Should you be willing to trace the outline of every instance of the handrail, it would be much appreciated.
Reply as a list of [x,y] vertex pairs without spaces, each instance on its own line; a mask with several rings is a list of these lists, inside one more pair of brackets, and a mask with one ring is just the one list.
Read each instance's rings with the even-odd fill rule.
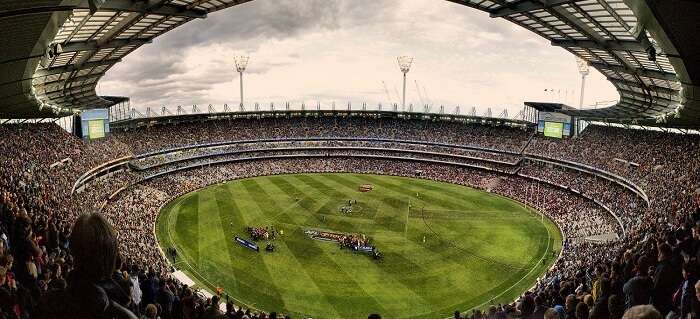
[[400,140],[384,138],[364,138],[342,137],[312,137],[310,138],[292,138],[270,139],[237,140],[231,141],[227,141],[188,145],[166,149],[135,155],[134,158],[136,159],[180,151],[198,148],[210,147],[230,145],[256,143],[279,142],[294,142],[298,141],[302,142],[315,141],[359,141],[382,142],[390,142],[407,144],[439,146],[446,147],[479,151],[491,153],[504,154],[519,156],[520,154],[514,151],[502,150],[477,146],[453,144],[447,143],[432,142],[416,140]]
[[627,188],[642,198],[646,203],[648,207],[650,203],[648,197],[648,196],[644,190],[640,187],[626,178],[610,172],[588,165],[571,161],[552,158],[540,155],[532,154],[526,154],[523,158],[531,160],[545,162],[581,171],[601,177]]
[[433,163],[438,164],[472,168],[508,175],[515,175],[545,183],[554,186],[567,190],[592,201],[608,212],[618,222],[624,238],[626,232],[625,228],[620,218],[609,208],[597,200],[572,188],[535,177],[521,174],[516,174],[478,165],[428,159],[412,158],[393,156],[341,154],[336,155],[324,154],[291,154],[293,155],[263,156],[258,156],[230,159],[218,160],[196,164],[176,168],[144,177],[138,183],[144,182],[156,178],[178,172],[208,166],[255,160],[280,159],[287,158],[323,158],[327,157],[354,158],[365,158],[386,159]]
[[215,157],[245,153],[270,152],[295,150],[293,151],[316,150],[368,150],[384,152],[392,152],[414,154],[424,154],[479,161],[510,166],[516,166],[519,162],[506,162],[492,159],[482,158],[464,155],[415,150],[373,147],[343,146],[322,146],[318,147],[291,147],[269,148],[262,148],[239,150],[234,150],[209,154],[205,154],[176,159],[144,167],[134,167],[141,171],[191,160],[195,160],[204,158]]
[[90,179],[87,177],[93,177],[90,175],[95,175],[100,172],[104,171],[106,166],[106,169],[110,169],[117,166],[126,164],[126,163],[134,158],[134,157],[130,155],[119,158],[105,162],[94,167],[84,173],[75,181],[71,190],[72,195],[75,191],[75,190],[84,184],[85,180]]
[[623,239],[626,235],[626,229],[622,221],[617,214],[616,214],[606,205],[596,199],[589,196],[585,194],[580,191],[567,186],[556,183],[536,177],[519,173],[516,175],[526,178],[534,180],[557,187],[561,188],[574,193],[580,196],[592,201],[603,208],[605,210],[616,220],[621,229]]
[[[536,161],[542,161],[574,169],[601,177],[627,188],[642,198],[648,206],[650,204],[648,196],[644,190],[640,187],[626,178],[604,170],[584,164],[570,161],[557,159],[535,154],[520,154],[516,152],[476,146],[454,144],[433,142],[427,142],[416,140],[398,140],[382,138],[362,138],[340,137],[336,138],[330,137],[317,137],[315,138],[299,138],[269,139],[228,141],[189,145],[167,149],[137,155],[133,157],[137,159],[179,151],[200,148],[242,144],[276,142],[319,141],[355,141],[386,142],[404,144],[437,146],[478,151],[496,154],[505,154],[519,157],[519,161],[514,164],[519,165],[522,159],[528,159]],[[483,159],[482,160],[489,161],[489,159]]]
[[394,156],[366,155],[340,154],[335,155],[323,154],[292,154],[290,155],[264,156],[244,157],[245,158],[228,159],[213,161],[181,167],[147,176],[138,181],[141,182],[176,172],[207,166],[218,165],[255,160],[280,159],[287,158],[322,158],[326,157],[355,158],[363,158],[386,159],[433,163],[465,167],[474,168],[508,175],[512,175],[512,173],[478,165],[428,159],[413,158]]

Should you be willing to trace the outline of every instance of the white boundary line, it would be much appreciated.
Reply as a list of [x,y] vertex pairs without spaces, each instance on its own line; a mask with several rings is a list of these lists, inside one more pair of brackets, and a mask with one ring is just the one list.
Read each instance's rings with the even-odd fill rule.
[[[158,209],[158,214],[152,228],[152,231],[157,243],[157,247],[162,257],[168,265],[176,270],[182,271],[182,269],[175,266],[182,261],[187,265],[186,271],[196,274],[197,280],[193,280],[193,282],[197,283],[197,281],[204,282],[214,287],[217,287],[209,281],[197,271],[190,264],[183,254],[182,260],[180,262],[172,263],[167,257],[161,247],[161,243],[158,239],[157,232],[158,219],[161,215],[162,209],[167,205],[187,195],[198,191],[204,188],[214,185],[213,184],[190,192],[178,195],[174,198],[163,203]],[[247,303],[229,294],[226,294],[229,298],[238,303],[238,307],[244,306],[253,311],[261,312],[262,310],[256,308],[249,303]],[[172,237],[170,230],[169,223],[172,216],[168,215],[166,221],[165,219],[167,235],[173,245],[176,246],[175,242]],[[212,295],[216,295],[216,293],[210,290],[208,286],[202,284],[200,288],[206,291]]]
[[[547,231],[548,236],[547,241],[547,248],[540,259],[534,265],[529,272],[512,285],[497,295],[482,303],[469,309],[465,310],[465,313],[475,309],[478,309],[490,303],[494,299],[499,298],[507,292],[511,291],[512,289],[526,278],[531,275],[534,270],[538,268],[538,266],[550,251],[550,246],[551,234],[548,227],[544,223],[543,221],[540,221]],[[560,254],[554,262],[553,266],[555,265],[561,255],[561,249]],[[530,290],[536,286],[536,282],[531,288],[524,291],[523,293]],[[446,317],[446,319],[450,319],[454,317]],[[523,205],[527,208],[530,206]]]
[[[408,178],[414,178],[444,183],[466,187],[498,196],[507,199],[511,200],[523,206],[527,209],[544,214],[524,203],[512,198],[497,193],[489,192],[483,189],[469,185],[449,182],[448,181],[428,179],[423,177],[413,177],[394,174],[383,174],[375,172],[356,172],[355,171],[324,171],[314,172],[284,173],[245,177],[239,177],[228,180],[216,182],[188,192],[177,195],[165,202],[159,207],[155,222],[153,226],[152,231],[157,243],[158,248],[162,256],[168,265],[177,270],[179,270],[166,256],[162,249],[156,233],[156,229],[162,208],[168,204],[188,194],[193,193],[212,186],[237,180],[277,175],[312,174],[344,173],[370,175],[389,176]],[[547,250],[529,272],[510,287],[504,290],[499,294],[485,302],[469,309],[465,310],[465,312],[482,307],[487,304],[492,300],[500,297],[510,290],[529,276],[534,271],[544,258],[549,251],[551,236],[549,229],[545,226],[548,233],[547,246]],[[262,311],[228,294],[232,300],[239,302],[239,306],[242,305],[254,311]],[[558,255],[548,270],[552,270],[563,254],[564,247],[562,246]],[[559,231],[563,242],[565,237],[561,229],[549,215],[545,214],[548,218],[556,227]],[[192,268],[190,264],[185,259],[185,262],[192,271],[202,278],[205,278]],[[532,287],[522,292],[524,293],[536,287],[536,282]],[[201,288],[211,293],[205,286]],[[444,319],[451,319],[451,316]],[[211,284],[206,278],[207,283]],[[539,222],[544,225],[543,221]]]

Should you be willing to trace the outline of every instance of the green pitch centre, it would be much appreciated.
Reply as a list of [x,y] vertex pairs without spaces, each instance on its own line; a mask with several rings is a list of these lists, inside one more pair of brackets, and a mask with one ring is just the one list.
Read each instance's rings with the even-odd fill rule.
[[[178,254],[173,263],[201,287],[211,291],[220,286],[235,302],[259,309],[289,313],[294,317],[333,318],[364,318],[370,313],[377,312],[388,318],[445,318],[457,310],[486,307],[489,303],[509,302],[532,285],[553,262],[561,247],[561,234],[552,222],[512,200],[468,187],[411,178],[357,174],[297,174],[251,178],[215,185],[180,197],[164,207],[158,219],[157,235],[162,248],[176,247]],[[363,234],[381,251],[383,258],[377,261],[370,255],[339,248],[337,243],[311,239],[304,231],[309,229],[349,234]],[[260,253],[244,247],[233,240],[236,235],[250,240],[247,226],[258,227],[273,226],[279,234],[274,241],[275,252],[265,252],[266,240],[258,241]],[[349,200],[356,201],[352,212],[341,211]],[[361,192],[359,186],[372,185],[372,191]]]

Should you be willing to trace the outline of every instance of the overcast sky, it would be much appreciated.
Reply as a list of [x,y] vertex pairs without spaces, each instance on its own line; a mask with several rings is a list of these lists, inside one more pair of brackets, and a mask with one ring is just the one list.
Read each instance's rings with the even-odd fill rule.
[[[573,55],[563,49],[551,46],[548,41],[506,20],[489,18],[487,13],[446,1],[426,0],[256,0],[208,15],[205,19],[190,22],[158,38],[134,52],[110,70],[100,82],[97,93],[104,95],[131,96],[131,105],[143,109],[148,106],[155,108],[213,104],[218,110],[225,103],[237,106],[239,99],[239,81],[233,57],[240,54],[250,55],[250,63],[244,79],[246,104],[259,102],[269,108],[270,101],[280,106],[284,102],[330,105],[334,100],[339,106],[351,101],[358,107],[363,101],[374,107],[379,103],[400,103],[402,81],[395,57],[408,54],[416,58],[408,75],[407,103],[435,105],[435,112],[442,104],[450,113],[458,104],[464,114],[475,105],[481,114],[490,106],[495,114],[507,108],[512,117],[520,110],[524,101],[545,101],[560,100],[574,106],[578,105],[580,78]],[[594,69],[587,80],[585,105],[618,99],[617,91]],[[544,89],[554,89],[554,94],[547,94]],[[416,80],[423,100],[416,90]],[[386,82],[388,97],[382,82]]]

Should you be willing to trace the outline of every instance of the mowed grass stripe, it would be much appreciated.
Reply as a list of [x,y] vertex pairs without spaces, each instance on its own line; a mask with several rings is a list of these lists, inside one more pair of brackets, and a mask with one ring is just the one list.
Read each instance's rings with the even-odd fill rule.
[[[451,251],[449,243],[439,238],[436,239],[444,246],[440,246],[440,249],[434,252],[440,253],[443,257],[449,258],[450,254],[455,255],[463,255],[466,257],[481,259],[489,259],[479,255],[474,249],[486,243],[489,238],[488,234],[480,234],[485,237],[478,241],[470,231],[469,224],[466,224],[462,230],[470,234],[470,237],[465,237],[465,239],[469,239],[472,249],[467,249],[463,252],[457,252]],[[355,178],[364,178],[371,181],[377,185],[379,185],[385,190],[400,196],[404,194],[414,194],[413,190],[409,189],[405,186],[387,182],[392,178],[386,178],[387,181],[381,180],[379,176],[374,176],[368,175],[366,176],[358,176]],[[422,195],[420,200],[416,198],[411,198],[416,201],[411,206],[419,206],[421,201],[439,201],[436,196],[428,195]],[[400,207],[394,203],[393,206]],[[418,217],[419,221],[424,219]],[[470,252],[467,254],[464,252]]]
[[[413,180],[400,177],[381,176],[369,175],[351,175],[357,182],[354,184],[366,183],[368,179],[371,183],[376,183],[378,178],[382,180],[379,184],[386,190],[395,194],[399,197],[407,197],[406,201],[392,197],[384,197],[382,201],[384,205],[384,209],[377,209],[381,211],[394,212],[394,216],[388,216],[379,220],[380,224],[389,221],[396,220],[398,225],[400,225],[399,230],[403,231],[404,224],[400,222],[396,212],[400,212],[402,207],[404,211],[408,209],[408,196],[405,194],[415,194],[405,186],[404,182]],[[478,269],[483,262],[494,263],[488,258],[479,256],[477,253],[468,251],[468,254],[457,249],[450,249],[450,243],[439,238],[436,245],[429,250],[425,250],[420,254],[438,254],[440,257],[433,259],[443,264],[445,260],[457,260],[449,266],[453,269],[460,268],[459,263],[465,263],[461,259],[470,258],[473,265]],[[435,195],[429,195],[427,196],[422,196],[423,200],[437,201]],[[517,268],[521,265],[510,265],[503,263],[496,262],[497,265],[508,268],[513,267]],[[487,238],[484,238],[474,245],[474,247],[481,247],[483,242],[487,242]],[[334,174],[334,176],[342,178],[349,175],[344,174]],[[353,182],[346,179],[345,185]],[[500,273],[492,278],[500,277]],[[483,235],[487,237],[489,233],[488,232]],[[500,272],[506,271],[502,268]],[[446,267],[444,265],[438,267]]]
[[[297,225],[302,225],[308,228],[323,228],[329,230],[337,230],[346,227],[355,228],[351,223],[344,222],[329,212],[334,206],[334,201],[330,200],[315,184],[306,184],[306,187],[293,185],[289,180],[295,178],[291,175],[284,175],[280,176],[276,176],[269,181],[278,188],[285,191],[286,196],[295,200],[301,198],[300,202],[307,202],[303,205],[298,206],[303,209],[303,213],[307,213],[305,219],[301,213],[296,221]],[[315,196],[318,200],[314,199]]]
[[[385,290],[387,285],[396,289],[403,288],[407,291],[401,295],[413,297],[407,302],[394,297],[389,300],[382,300],[378,298],[387,309],[392,313],[402,309],[406,309],[409,305],[420,306],[421,303],[429,305],[437,301],[433,292],[427,289],[416,289],[418,281],[412,280],[406,276],[398,276],[392,271],[377,266],[376,262],[368,258],[357,259],[357,264],[343,265],[349,268],[356,267],[360,267],[367,270],[366,276],[368,279],[379,280],[380,282],[379,286],[368,281],[368,289],[379,287]],[[348,195],[352,197],[360,197],[364,200],[370,202],[375,202],[370,196],[372,192],[364,193],[360,193],[357,189],[358,183],[343,178],[346,174],[325,174],[323,175],[310,175],[313,177],[322,178],[326,181],[325,186],[337,186],[338,190],[345,190]],[[400,255],[400,254],[392,255],[392,264],[404,264],[409,260]],[[416,263],[409,263],[412,270],[419,274],[426,274],[425,270]],[[447,282],[441,283],[441,288],[448,286],[453,293],[459,293],[459,289]],[[378,238],[374,238],[378,245],[386,244],[386,242]],[[403,233],[405,225],[400,221],[399,233]],[[407,210],[407,204],[403,202],[394,207],[399,208],[402,204]],[[375,221],[384,219],[382,216],[376,216]],[[405,245],[406,238],[403,238],[400,245]],[[381,210],[377,209],[377,215],[381,214]],[[398,209],[398,215],[402,215],[400,209]],[[395,210],[393,215],[397,215]]]
[[[309,175],[303,175],[298,177],[303,182],[330,196],[336,196],[340,195],[343,200],[339,204],[343,203],[347,200],[357,199],[361,197],[369,203],[376,204],[377,200],[371,200],[370,193],[363,194],[358,192],[356,188],[351,188],[344,184],[334,183],[336,187],[332,186],[333,181],[326,178],[329,175],[311,174]],[[400,221],[397,223],[388,215],[383,215],[382,213],[390,210],[382,210],[381,207],[376,207],[373,220],[373,224],[382,228],[388,231],[399,232],[403,232],[404,226]],[[356,213],[351,213],[343,219],[347,218],[348,222],[341,226],[350,227],[356,232],[371,235],[378,229],[367,224],[363,224],[367,228],[359,229],[353,226],[349,221],[357,219],[356,215],[363,213],[360,212]],[[328,184],[321,180],[326,180],[330,183]],[[346,192],[339,191],[343,190]]]
[[[283,289],[284,285],[279,286],[281,282],[293,287],[297,287],[297,292],[299,295],[290,302],[299,305],[305,298],[303,291],[300,293],[298,286],[304,287],[305,282],[296,280],[289,279],[303,277],[302,279],[306,279],[311,278],[313,281],[313,276],[306,274],[303,276],[296,276],[290,277],[287,271],[273,267],[279,262],[279,253],[273,256],[263,255],[263,259],[270,274],[275,280],[277,290]],[[268,210],[279,212],[281,209],[277,203],[277,198],[272,198],[263,187],[261,187],[256,179],[248,179],[241,182],[249,196],[262,214],[269,215]],[[317,293],[322,291],[324,287],[320,287],[317,283],[312,286]],[[298,259],[293,254],[289,254],[296,263],[298,263]],[[338,315],[337,310],[331,303],[325,302],[333,307],[329,309],[335,309],[335,315]],[[300,267],[297,273],[305,272],[304,267]],[[288,293],[281,296],[284,300],[286,296],[292,297]],[[293,264],[288,257],[284,262]],[[285,245],[286,251],[290,251],[288,246]],[[266,197],[266,201],[258,200]],[[285,299],[285,307],[289,306]],[[311,292],[308,296],[312,296]]]
[[[324,294],[314,283],[313,278],[304,271],[305,266],[300,263],[283,240],[279,240],[274,242],[278,250],[273,254],[262,252],[260,254],[272,279],[275,283],[275,287],[284,301],[284,309],[277,310],[287,310],[291,309],[298,312],[322,314],[327,317],[339,317],[339,315],[325,298],[318,298]],[[243,183],[245,193],[240,195],[249,202],[254,203],[261,212],[280,210],[278,202],[286,202],[281,197],[288,193],[281,190],[275,197],[275,201],[265,200],[259,200],[263,198],[271,198],[276,193],[272,183],[268,180],[258,179],[260,180],[251,180],[247,183]],[[279,235],[289,239],[293,238],[296,228],[287,228],[284,235]],[[288,272],[289,267],[296,270],[293,276]],[[295,205],[291,200],[285,203]],[[286,267],[279,267],[281,262]],[[295,289],[292,293],[289,289]],[[283,229],[278,226],[278,230]]]
[[[228,252],[227,256],[229,259],[228,263],[231,267],[240,264],[236,257],[235,245],[233,238],[237,232],[235,225],[242,225],[243,221],[240,210],[235,206],[235,202],[230,200],[234,197],[228,190],[227,188],[217,188],[213,190],[218,209],[219,221],[224,234],[224,244]],[[244,292],[239,289],[238,281],[235,276],[235,272],[226,272],[230,277],[231,287],[228,288],[234,290],[230,292],[239,296]]]
[[[274,281],[261,254],[250,250],[239,245],[239,258],[246,259],[250,262],[250,268],[246,269],[247,275],[239,280],[239,284],[245,285],[246,291],[250,291],[244,296],[248,298],[248,293],[255,295],[260,295],[260,298],[250,297],[251,300],[259,300],[260,304],[273,305],[284,308],[284,302],[275,281]],[[232,194],[231,203],[238,208],[236,211],[240,212],[241,220],[242,224],[237,227],[241,230],[237,232],[244,237],[248,237],[244,228],[249,225],[251,220],[260,218],[262,214],[256,203],[255,196],[251,199],[242,183],[231,183],[226,186]]]
[[[196,247],[202,250],[198,257],[202,262],[186,272],[197,274],[192,278],[203,279],[212,290],[220,284],[244,303],[260,309],[290,313],[294,317],[335,318],[363,318],[373,311],[397,318],[440,318],[449,316],[455,309],[466,310],[483,302],[507,303],[531,285],[552,262],[538,263],[547,246],[546,232],[539,220],[515,202],[480,191],[450,184],[392,176],[323,173],[315,174],[269,176],[240,180],[200,190],[194,204],[188,194],[164,207],[163,218],[158,219],[159,240],[166,246],[168,241],[161,235],[170,230],[183,255],[191,259],[190,247],[195,247],[192,233],[198,236]],[[365,255],[338,248],[337,244],[312,240],[302,232],[310,228],[369,235],[386,256],[380,263]],[[254,252],[230,241],[236,232],[247,238],[245,226],[274,226],[285,231],[276,242],[275,253]],[[481,251],[489,247],[499,253],[499,260],[529,262],[521,271],[506,271],[476,258],[470,258],[461,248]],[[350,198],[358,200],[357,211],[350,214],[339,213],[339,207]],[[195,216],[197,228],[181,234],[176,230],[186,228],[182,221],[192,223]],[[363,183],[375,184],[375,191],[363,193],[356,188]],[[527,279],[518,282],[534,265],[535,269]],[[558,237],[554,235],[553,245],[560,246]],[[557,229],[547,220],[547,229]],[[480,243],[485,237],[492,246]],[[428,209],[425,216],[420,208],[424,206]],[[516,287],[501,295],[510,286]],[[408,211],[409,198],[413,208]],[[434,236],[429,228],[440,234]]]
[[[419,263],[425,265],[425,260],[419,259],[414,262],[400,253],[393,253],[390,255],[385,256],[385,260],[395,265],[407,266],[402,271],[396,272],[389,270],[385,270],[384,274],[411,290],[413,293],[432,304],[439,301],[444,301],[445,296],[439,294],[435,294],[435,290],[431,289],[416,289],[416,287],[421,287],[425,288],[426,282],[431,281],[434,288],[451,292],[451,296],[459,296],[463,291],[452,283],[442,271],[438,271],[435,276],[426,276],[426,274],[431,273],[419,265]],[[386,219],[393,220],[398,220],[399,228],[397,232],[403,235],[406,227],[405,223],[402,219],[406,218],[404,211],[408,209],[408,201],[397,200],[389,201],[378,201],[392,209],[378,209],[378,218],[380,223],[386,223]],[[410,241],[404,237],[400,237],[400,242],[396,243],[400,246],[411,246],[408,250],[418,256],[429,256],[434,255],[434,252],[426,249],[418,244],[418,239]],[[356,188],[360,183],[346,178],[347,174],[333,174],[328,176],[330,180],[334,182],[339,186],[351,191],[357,192]],[[434,258],[439,265],[430,265],[451,270],[464,267],[457,263],[447,262],[442,258]],[[385,238],[374,238],[381,249],[388,244]],[[382,211],[394,213],[386,213],[387,215],[392,214],[392,217],[379,216]],[[364,193],[355,193],[362,196],[372,194],[372,192]],[[414,276],[407,276],[406,273],[412,273]],[[400,277],[394,273],[402,273]],[[322,175],[318,177],[326,177],[326,175]],[[383,197],[390,199],[390,197]]]
[[470,208],[455,204],[455,202],[446,197],[425,193],[420,194],[420,198],[416,197],[416,193],[415,189],[408,186],[412,184],[404,181],[397,182],[396,177],[383,178],[379,176],[371,175],[364,176],[354,176],[355,179],[362,180],[383,188],[410,199],[414,205],[418,205],[422,204],[427,207],[436,207],[444,209],[465,210],[471,210]]
[[208,249],[213,246],[220,247],[225,247],[222,243],[223,239],[223,231],[221,228],[221,222],[218,212],[219,210],[213,188],[209,190],[199,193],[199,204],[197,207],[198,225],[199,231],[198,242],[200,260],[199,260],[198,264],[201,268],[209,256],[206,254]]
[[[537,238],[547,239],[546,230],[538,220],[529,217],[528,219],[516,220],[508,225],[500,224],[496,225],[483,223],[476,225],[471,225],[471,232],[478,242],[483,243],[479,248],[477,253],[485,257],[502,261],[515,267],[527,267],[541,257],[534,253],[542,244],[537,241],[529,240]],[[431,228],[439,233],[443,239],[462,249],[472,249],[464,239],[463,233],[454,230],[467,223],[472,224],[468,221],[443,221],[427,220]],[[499,249],[499,244],[489,240],[495,233],[499,234],[499,241],[515,243],[507,250]]]
[[[328,254],[319,246],[324,245],[328,247],[335,246],[336,250],[338,246],[331,243],[323,243],[315,240],[307,239],[303,244],[287,246],[290,250],[304,266],[304,271],[316,269],[318,271],[309,273],[315,284],[324,293],[324,297],[332,304],[334,309],[344,318],[359,318],[367,315],[368,311],[373,311],[382,313],[386,313],[385,310],[375,298],[369,294],[355,281],[354,277],[345,272],[343,268]],[[327,266],[321,269],[316,266],[320,264]],[[356,306],[360,304],[367,308],[361,309]]]
[[291,175],[282,175],[280,176],[274,176],[269,178],[269,182],[279,189],[284,194],[291,199],[298,200],[298,205],[302,208],[309,210],[316,206],[318,203],[314,196],[309,196],[309,190],[303,190],[288,181],[291,179]]
[[[469,234],[459,238],[460,242],[449,240],[443,238],[443,233],[438,233],[439,238],[435,238],[446,247],[457,248],[473,258],[480,259],[495,266],[507,269],[518,269],[523,267],[521,256],[507,260],[500,259],[498,255],[492,253],[501,251],[494,247],[493,235],[491,231],[474,231],[472,222],[460,223],[460,231]],[[421,185],[418,183],[404,183],[413,180],[399,177],[394,177],[382,179],[378,176],[362,176],[371,181],[398,195],[407,193],[414,194],[415,188],[411,189],[406,185]],[[425,193],[421,193],[420,199],[414,197],[410,200],[415,200],[412,208],[424,201],[433,203],[448,200],[442,196]],[[451,204],[452,207],[466,207],[468,204],[461,205],[457,204]],[[462,196],[458,196],[452,199],[461,201]],[[426,224],[430,227],[431,221],[425,220]],[[448,184],[442,184],[434,183],[438,185],[451,186]],[[451,252],[460,256],[461,253]],[[423,219],[420,215],[415,218]],[[464,188],[467,191],[472,189]],[[454,213],[458,215],[459,211]]]
[[[283,208],[278,204],[279,196],[272,196],[268,194],[265,188],[261,187],[258,183],[258,179],[246,179],[241,181],[241,184],[247,193],[248,198],[252,200],[258,208],[257,212],[263,223],[262,225],[250,224],[248,226],[264,227],[265,225],[269,225],[275,220],[271,217],[283,211]],[[258,220],[256,219],[251,222],[258,222]]]
[[[416,287],[406,285],[398,278],[390,272],[386,272],[376,267],[376,262],[365,256],[358,256],[361,258],[353,258],[350,263],[338,263],[339,266],[350,271],[356,269],[364,269],[367,271],[360,277],[356,277],[355,279],[365,292],[370,294],[376,299],[391,313],[407,308],[411,305],[416,306],[425,306],[429,305],[425,298],[430,295],[430,291],[421,291],[418,293],[413,289]],[[310,174],[308,175],[299,176],[306,184],[315,187],[318,191],[330,193],[329,189],[335,190],[336,194],[341,193],[350,198],[361,195],[357,190],[357,188],[346,184],[335,182],[331,176],[335,177],[340,174],[326,175],[322,175]],[[396,298],[396,296],[387,296],[382,292],[389,287],[404,298]],[[357,233],[367,233],[358,228]],[[325,252],[327,252],[328,247],[323,247]],[[328,257],[333,258],[334,254]]]
[[[195,267],[199,262],[199,217],[198,213],[199,201],[199,195],[195,193],[186,197],[178,204],[174,208],[178,213],[173,217],[175,220],[175,231],[170,233],[177,242],[178,246],[183,246],[183,253],[193,262]],[[180,214],[181,211],[185,211],[190,209],[194,214]]]
[[[280,209],[278,204],[277,210],[279,210],[269,217],[277,223],[282,223],[294,225],[297,224],[301,225],[306,223],[307,216],[297,213],[298,208],[305,209],[316,206],[317,202],[312,195],[308,195],[287,182],[285,182],[283,177],[275,176],[280,178],[274,181],[271,179],[257,179],[258,187],[263,189],[268,198],[263,200],[262,196],[256,195],[262,197],[258,200],[262,202],[271,201],[285,203],[287,206],[282,209]],[[269,198],[270,194],[275,194],[273,199]],[[248,192],[256,190],[251,188]],[[281,181],[284,181],[283,185]]]
[[[264,258],[268,264],[271,275],[276,280],[278,288],[285,302],[286,309],[280,309],[286,312],[290,309],[300,314],[311,314],[322,315],[323,317],[336,318],[340,317],[340,315],[326,297],[326,294],[317,286],[312,274],[306,273],[307,265],[303,264],[294,254],[287,243],[288,241],[292,246],[303,245],[300,240],[310,240],[307,238],[299,238],[299,228],[288,228],[284,240],[275,241],[276,251],[274,254],[265,254]],[[278,267],[280,262],[285,263],[285,267]],[[290,273],[288,269],[295,269],[294,273]]]
[[[498,196],[492,196],[483,191],[459,185],[441,182],[436,182],[424,179],[414,179],[400,178],[396,179],[389,179],[388,182],[404,180],[411,181],[407,183],[401,183],[406,186],[421,194],[428,194],[437,195],[446,198],[459,198],[461,202],[466,202],[470,203],[469,209],[461,209],[459,210],[488,211],[494,208],[509,204],[510,203],[502,201]],[[505,207],[510,209],[518,207]]]
[[[323,194],[328,197],[340,199],[339,204],[350,198],[347,194],[344,194],[315,179],[309,175],[292,175],[291,177],[314,189],[317,192]],[[327,230],[358,233],[362,231],[346,218],[339,216],[326,216],[324,224],[328,227]],[[312,219],[318,212],[319,210],[312,212]]]

